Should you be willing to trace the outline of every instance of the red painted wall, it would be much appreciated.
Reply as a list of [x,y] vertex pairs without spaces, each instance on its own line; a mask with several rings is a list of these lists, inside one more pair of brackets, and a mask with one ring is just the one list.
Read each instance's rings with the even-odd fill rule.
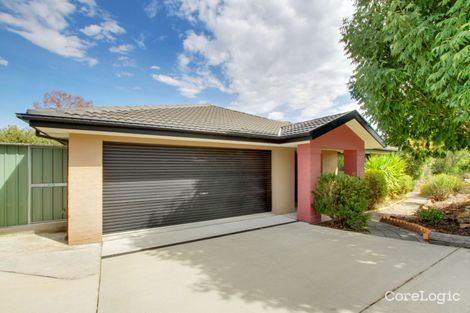
[[297,220],[304,221],[310,223],[315,223],[320,221],[320,216],[311,205],[314,201],[313,192],[316,186],[317,179],[321,174],[321,149],[338,150],[343,150],[345,159],[345,174],[352,175],[363,176],[364,172],[364,160],[365,156],[364,143],[347,125],[341,125],[333,130],[313,140],[306,144],[299,145],[297,149],[298,173],[297,172],[298,182],[298,199]]

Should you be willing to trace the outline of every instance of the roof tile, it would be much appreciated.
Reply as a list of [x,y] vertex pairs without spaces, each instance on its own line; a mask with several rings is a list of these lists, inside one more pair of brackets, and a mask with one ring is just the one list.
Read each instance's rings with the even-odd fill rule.
[[144,106],[101,106],[86,108],[62,109],[31,109],[27,111],[28,115],[50,116],[66,119],[73,119],[122,125],[129,125],[140,126],[158,129],[198,132],[220,134],[245,135],[259,135],[277,138],[287,136],[291,136],[308,133],[349,113],[347,112],[296,123],[274,120],[229,109],[208,104],[200,104],[198,105]]

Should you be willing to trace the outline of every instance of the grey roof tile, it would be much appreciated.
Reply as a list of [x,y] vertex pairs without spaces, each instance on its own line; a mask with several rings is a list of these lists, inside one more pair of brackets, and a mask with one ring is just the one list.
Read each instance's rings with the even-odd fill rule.
[[275,138],[305,134],[333,121],[349,113],[347,112],[296,123],[274,120],[208,104],[201,104],[197,105],[141,106],[101,106],[86,108],[62,109],[29,109],[26,114],[61,118],[65,120],[70,119],[85,121],[100,122],[115,125],[137,126],[160,129],[220,134],[245,135],[261,135]]
[[323,117],[305,121],[291,124],[285,125],[281,127],[281,136],[286,136],[307,133],[312,131],[347,114],[351,112],[352,111],[345,112],[333,115]]
[[36,115],[42,115],[91,121],[109,122],[129,125],[153,127],[161,129],[180,130],[215,133],[220,134],[249,134],[258,135],[277,136],[280,128],[290,122],[278,121],[207,104],[202,105],[147,106],[107,106],[86,108],[66,109],[32,109],[28,110],[27,114]]

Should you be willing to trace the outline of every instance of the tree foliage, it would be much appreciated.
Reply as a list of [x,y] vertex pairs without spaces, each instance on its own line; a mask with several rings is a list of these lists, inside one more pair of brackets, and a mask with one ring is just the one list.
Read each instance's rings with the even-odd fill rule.
[[36,102],[32,104],[36,108],[77,108],[92,107],[93,105],[92,101],[88,101],[80,96],[75,96],[63,91],[52,91],[44,94],[42,102]]
[[34,130],[30,129],[21,129],[16,126],[12,125],[7,127],[0,130],[0,142],[7,143],[12,143],[35,144],[45,144],[58,145],[59,143],[53,140],[43,138],[36,136]]
[[349,85],[352,96],[360,102],[367,115],[381,129],[388,144],[419,154],[438,154],[445,150],[454,151],[469,147],[470,136],[470,0],[416,0],[412,1],[398,0],[357,0],[355,13],[352,19],[345,20],[342,30],[342,40],[345,44],[347,53],[355,65],[355,69]]

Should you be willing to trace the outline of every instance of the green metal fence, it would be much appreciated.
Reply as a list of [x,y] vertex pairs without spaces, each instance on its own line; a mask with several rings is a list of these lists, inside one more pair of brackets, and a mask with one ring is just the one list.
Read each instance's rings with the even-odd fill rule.
[[10,144],[0,143],[0,227],[11,226],[65,219],[67,204],[67,147],[32,145]]

